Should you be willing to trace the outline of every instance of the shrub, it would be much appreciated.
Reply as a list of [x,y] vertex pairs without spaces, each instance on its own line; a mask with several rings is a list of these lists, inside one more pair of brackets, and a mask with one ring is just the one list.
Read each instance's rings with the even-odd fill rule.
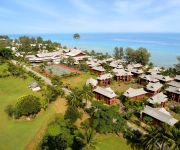
[[153,120],[152,118],[148,116],[144,116],[143,119],[147,124],[151,124]]
[[176,107],[172,108],[172,112],[173,111],[178,114],[180,114],[180,106],[174,106]]
[[17,118],[20,117],[24,115],[26,116],[33,115],[37,114],[40,110],[41,109],[41,105],[38,97],[32,95],[29,95],[25,96],[21,98],[20,98],[19,102],[17,102],[15,109],[16,107],[16,116]]
[[14,106],[12,105],[7,105],[7,108],[6,106],[5,111],[8,115],[8,116],[13,117],[15,110]]

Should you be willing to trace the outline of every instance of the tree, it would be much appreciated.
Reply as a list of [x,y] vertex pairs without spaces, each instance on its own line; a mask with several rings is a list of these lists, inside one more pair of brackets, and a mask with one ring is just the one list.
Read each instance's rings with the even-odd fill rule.
[[148,150],[153,150],[155,149],[160,150],[164,150],[170,147],[172,143],[172,141],[170,137],[171,137],[171,133],[168,131],[170,131],[169,128],[167,130],[166,127],[155,127],[157,128],[152,128],[150,129],[148,134],[143,135],[142,138],[141,137],[143,147]]
[[114,57],[115,59],[119,59],[119,49],[120,48],[116,47],[114,49]]
[[4,58],[5,59],[11,59],[13,57],[12,50],[8,48],[0,48],[0,57]]
[[62,86],[63,84],[63,83],[60,78],[59,76],[54,76],[52,77],[51,78],[51,83],[56,86]]
[[151,56],[147,49],[146,48],[142,48],[142,47],[138,49],[135,51],[135,59],[136,63],[139,63],[143,65],[147,65],[149,61],[150,56]]
[[15,107],[17,116],[18,117],[25,115],[26,116],[37,114],[40,110],[41,109],[41,105],[38,97],[32,95],[28,95],[26,96],[25,96],[21,98],[20,98]]
[[67,60],[67,65],[69,66],[73,66],[75,62],[75,59],[72,57],[68,57]]
[[90,150],[91,148],[95,149],[96,146],[94,145],[97,143],[95,139],[95,133],[96,133],[94,129],[90,127],[90,128],[85,129],[85,133],[83,134],[81,133],[75,138],[83,144],[83,149],[86,150]]
[[80,107],[82,104],[82,95],[81,91],[77,89],[73,89],[71,93],[69,93],[71,94],[66,97],[67,100],[69,105],[75,107]]
[[179,63],[175,65],[176,73],[179,74],[180,74],[180,56],[177,57],[178,62]]
[[67,119],[72,123],[74,123],[80,116],[80,114],[77,108],[72,106],[69,106],[66,111],[64,117],[66,119]]
[[82,97],[86,102],[87,104],[88,101],[92,101],[92,100],[94,96],[94,94],[93,94],[91,86],[88,86],[84,85],[83,88],[82,93]]
[[134,62],[135,60],[135,50],[131,48],[127,48],[125,51],[125,55],[126,61],[130,63],[130,62]]
[[79,33],[75,33],[73,36],[74,39],[80,39],[80,34]]
[[119,52],[120,50],[119,55],[119,59],[123,59],[124,55],[124,52],[123,47],[120,47]]

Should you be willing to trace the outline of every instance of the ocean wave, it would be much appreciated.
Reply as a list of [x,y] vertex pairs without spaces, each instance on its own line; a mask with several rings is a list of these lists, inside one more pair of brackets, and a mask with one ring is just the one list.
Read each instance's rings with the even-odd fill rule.
[[113,39],[114,41],[127,42],[140,43],[150,44],[163,45],[169,45],[180,46],[180,44],[178,43],[170,43],[166,42],[152,41],[138,40],[122,39],[118,38],[117,39]]

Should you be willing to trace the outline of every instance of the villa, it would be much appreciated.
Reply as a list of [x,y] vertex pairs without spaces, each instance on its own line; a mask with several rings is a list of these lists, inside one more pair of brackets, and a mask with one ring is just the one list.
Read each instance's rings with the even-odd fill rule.
[[98,75],[101,75],[105,73],[105,69],[101,66],[94,66],[96,67],[92,67],[91,70],[93,72]]
[[70,50],[66,51],[65,56],[71,57],[75,57],[73,58],[78,57],[87,56],[86,53],[85,54],[82,50],[78,49],[68,49]]
[[119,60],[114,60],[116,61],[112,61],[109,66],[113,68],[121,69],[125,68],[121,65],[121,61]]
[[150,95],[151,96],[156,94],[160,92],[162,87],[164,86],[159,82],[153,83],[151,82],[150,81],[146,87],[146,91],[147,89],[148,95]]
[[167,95],[166,95],[161,92],[157,94],[152,97],[151,97],[146,101],[151,105],[158,104],[162,106],[160,107],[164,107],[167,100],[168,100]]
[[141,99],[146,96],[147,92],[142,88],[138,89],[129,88],[123,95],[124,96],[131,99],[136,100]]
[[113,72],[115,72],[115,77],[116,81],[122,81],[120,80],[125,81],[131,81],[133,74],[131,73],[132,72],[126,71],[123,69],[119,69],[115,70],[114,68]]
[[141,118],[143,121],[144,116],[149,116],[153,118],[153,124],[160,124],[162,122],[170,125],[171,126],[172,126],[178,122],[179,121],[172,117],[171,114],[163,108],[154,108],[146,105],[143,111],[141,111]]
[[175,87],[180,88],[180,75],[178,75],[174,78],[174,80],[169,82],[168,84],[167,82],[167,85]]
[[107,86],[107,85],[112,83],[111,82],[113,76],[109,73],[101,75],[97,78],[98,84],[98,85]]
[[143,70],[141,69],[132,69],[131,72],[135,75],[133,76],[138,77],[143,74]]
[[167,94],[169,98],[170,99],[175,101],[179,103],[180,103],[180,88],[171,86],[169,86],[166,90]]
[[143,75],[139,76],[140,82],[139,80],[140,84],[145,85],[145,84],[150,82],[155,83],[160,81],[157,79],[152,75],[141,74]]
[[119,101],[116,94],[114,92],[110,87],[106,88],[104,88],[97,86],[99,87],[96,87],[93,91],[95,95],[96,99],[101,100],[103,100],[106,104],[110,105],[118,103]]
[[173,80],[173,79],[168,76],[158,75],[157,74],[153,76],[160,81],[160,82],[164,84],[165,83],[167,83]]

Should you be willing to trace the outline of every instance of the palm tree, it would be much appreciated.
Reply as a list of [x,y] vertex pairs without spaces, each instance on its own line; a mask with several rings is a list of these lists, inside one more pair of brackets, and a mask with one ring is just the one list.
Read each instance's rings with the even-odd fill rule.
[[97,143],[94,137],[95,137],[96,132],[95,132],[93,128],[89,128],[85,130],[84,134],[81,133],[76,137],[78,141],[79,140],[83,145],[83,150],[89,150],[93,148],[94,150],[96,148],[95,144]]
[[174,127],[171,131],[172,135],[171,136],[172,141],[171,144],[170,149],[175,150],[179,150],[180,144],[180,137],[179,139],[180,135],[180,130],[175,128]]
[[79,90],[78,89],[74,89],[71,94],[67,96],[67,100],[69,105],[75,107],[79,107],[80,106],[82,101],[81,96],[81,94]]
[[86,103],[86,105],[88,101],[92,101],[94,94],[93,96],[92,88],[89,86],[84,85],[83,87],[82,98],[85,99]]
[[153,150],[155,149],[160,150],[164,150],[170,147],[172,144],[171,134],[167,128],[167,126],[163,126],[165,127],[160,127],[152,128],[150,129],[149,134],[147,134],[143,135],[141,139],[142,141],[143,147],[148,150]]

